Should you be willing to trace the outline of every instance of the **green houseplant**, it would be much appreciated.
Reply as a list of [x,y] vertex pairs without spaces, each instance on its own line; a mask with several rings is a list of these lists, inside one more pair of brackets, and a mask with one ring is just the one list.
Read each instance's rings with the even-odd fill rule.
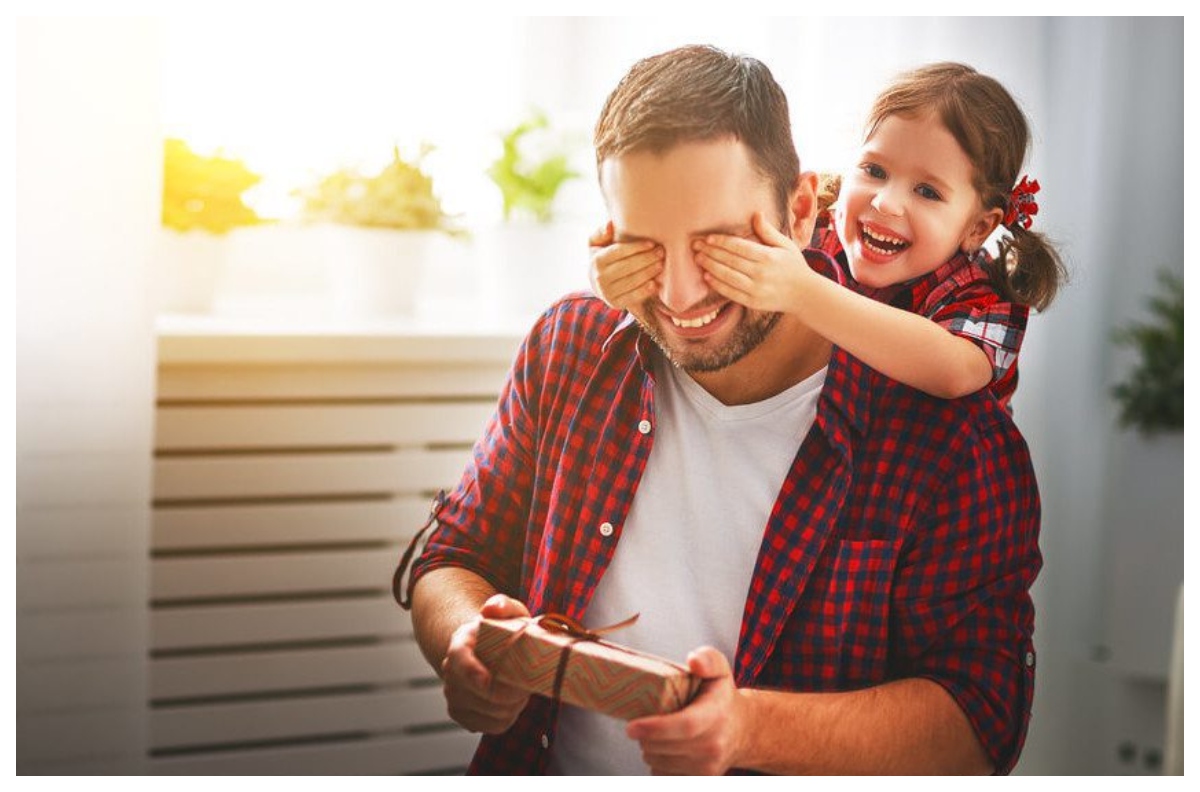
[[561,210],[562,187],[580,175],[570,165],[570,154],[575,142],[574,134],[556,130],[546,114],[535,108],[528,110],[515,125],[499,133],[500,151],[485,172],[502,197],[502,217],[485,230],[487,240],[480,248],[486,271],[496,274],[497,291],[494,300],[506,310],[531,317],[564,293],[586,288],[586,260],[578,260],[591,229]]
[[1156,286],[1146,299],[1147,313],[1138,320],[1125,323],[1112,334],[1113,343],[1134,358],[1126,374],[1111,390],[1121,431],[1114,434],[1108,453],[1108,483],[1104,511],[1104,544],[1109,565],[1104,603],[1106,664],[1116,672],[1144,678],[1161,678],[1168,665],[1173,623],[1172,616],[1184,578],[1185,486],[1184,475],[1184,296],[1182,272],[1159,271]]
[[1158,277],[1159,291],[1146,302],[1152,316],[1148,321],[1131,323],[1119,329],[1114,335],[1115,344],[1134,348],[1138,356],[1136,365],[1124,380],[1111,390],[1120,408],[1119,420],[1122,425],[1147,434],[1182,431],[1184,419],[1184,296],[1182,276],[1163,270]]
[[302,217],[318,227],[336,308],[351,315],[391,315],[412,313],[416,306],[416,299],[427,265],[435,255],[437,237],[462,237],[466,231],[446,212],[434,188],[434,180],[424,167],[424,159],[433,149],[425,143],[414,158],[405,159],[394,145],[391,161],[378,172],[365,174],[354,168],[343,168],[328,174],[298,194],[302,201]]
[[462,234],[453,217],[444,212],[441,201],[434,191],[433,179],[422,167],[423,161],[433,147],[423,144],[417,156],[410,161],[402,157],[398,147],[393,146],[392,161],[376,174],[364,174],[354,168],[343,168],[326,175],[313,185],[298,192],[303,202],[303,214],[307,219],[360,227],[418,231],[423,230]]
[[542,223],[552,221],[554,201],[563,183],[580,175],[570,168],[567,152],[561,143],[539,150],[535,144],[539,133],[547,133],[550,125],[545,113],[533,109],[528,117],[501,135],[502,153],[491,165],[487,174],[500,190],[503,201],[503,216],[506,221],[517,215],[525,214]]

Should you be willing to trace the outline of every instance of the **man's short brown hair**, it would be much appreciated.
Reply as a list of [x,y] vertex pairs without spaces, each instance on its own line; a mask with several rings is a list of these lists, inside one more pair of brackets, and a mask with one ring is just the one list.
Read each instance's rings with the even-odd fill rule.
[[800,169],[792,137],[786,96],[766,65],[748,56],[732,55],[710,46],[690,45],[638,61],[608,97],[595,128],[594,141],[598,166],[606,160],[636,151],[648,151],[658,154],[684,142],[704,142],[731,137],[745,144],[758,171],[772,186],[781,216],[785,217]]

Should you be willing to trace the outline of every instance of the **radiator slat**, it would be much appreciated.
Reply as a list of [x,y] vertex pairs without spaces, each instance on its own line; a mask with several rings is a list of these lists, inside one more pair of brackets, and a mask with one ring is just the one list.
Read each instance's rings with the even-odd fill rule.
[[473,444],[495,408],[492,401],[473,403],[378,405],[247,405],[196,407],[159,406],[156,415],[156,446],[159,452],[192,449],[224,449],[376,445]]
[[325,639],[346,639],[373,636],[389,638],[412,637],[410,614],[399,608],[390,595],[370,598],[289,603],[253,604],[157,609],[151,615],[152,652],[175,651],[213,647],[233,647],[257,644],[297,642]]
[[198,599],[220,597],[248,597],[271,594],[297,594],[362,590],[389,590],[401,548],[389,547],[382,550],[291,553],[264,553],[242,556],[187,558],[162,558],[151,561],[151,597],[156,600]]
[[151,759],[149,766],[151,774],[172,775],[381,775],[400,773],[417,773],[460,769],[465,767],[478,742],[478,736],[465,732],[447,732],[419,735],[407,735],[324,745],[248,751],[234,751],[196,756]]
[[240,456],[183,458],[160,458],[155,461],[154,499],[162,501],[177,500],[187,501],[241,498],[273,498],[379,494],[415,494],[452,486],[458,481],[469,458],[469,450],[412,450],[378,453],[309,454],[303,455],[263,454]]
[[211,746],[336,734],[395,732],[417,726],[446,722],[446,703],[440,687],[419,688],[274,701],[159,708],[151,713],[152,750],[177,749],[189,746]]
[[168,551],[265,546],[293,546],[311,543],[340,543],[362,541],[382,541],[405,542],[428,519],[430,498],[407,496],[385,500],[308,502],[296,504],[217,505],[157,507],[153,516],[152,551]]
[[153,700],[207,698],[274,692],[314,690],[360,685],[400,685],[429,680],[431,672],[415,642],[406,640],[364,647],[332,648],[254,652],[212,656],[151,659],[150,695]]

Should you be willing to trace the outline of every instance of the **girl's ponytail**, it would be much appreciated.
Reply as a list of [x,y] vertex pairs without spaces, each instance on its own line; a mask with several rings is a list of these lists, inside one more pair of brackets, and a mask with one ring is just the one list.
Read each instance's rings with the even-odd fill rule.
[[1005,211],[1003,224],[1010,234],[1000,244],[993,277],[1011,298],[1039,311],[1044,311],[1054,299],[1060,285],[1066,278],[1066,271],[1058,252],[1044,235],[1029,229],[1039,209],[1035,196],[1041,190],[1037,180],[1030,181],[1026,176],[1013,186],[1007,197],[1002,200]]
[[1016,223],[1007,227],[1011,234],[1000,242],[994,275],[1013,299],[1040,311],[1044,311],[1054,299],[1061,284],[1066,280],[1067,274],[1059,253],[1043,234],[1029,230],[1021,225]]

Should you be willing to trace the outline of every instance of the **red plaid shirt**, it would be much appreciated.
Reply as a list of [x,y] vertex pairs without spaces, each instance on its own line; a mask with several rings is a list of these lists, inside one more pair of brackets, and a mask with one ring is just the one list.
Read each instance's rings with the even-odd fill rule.
[[[1028,591],[1040,568],[1038,493],[1026,445],[997,400],[977,395],[949,402],[894,383],[835,347],[813,429],[804,437],[768,522],[747,599],[734,667],[738,686],[800,691],[842,691],[909,677],[926,677],[944,686],[962,707],[999,771],[1012,769],[1024,740],[1033,692],[1033,610]],[[654,440],[654,383],[647,355],[659,353],[634,322],[590,295],[571,295],[541,316],[519,352],[499,402],[463,478],[438,513],[438,525],[413,569],[414,578],[441,566],[460,566],[480,574],[499,591],[526,603],[532,613],[556,611],[581,620],[614,551]],[[543,772],[554,741],[556,706],[538,696],[505,734],[483,737],[471,771],[491,774]]]
[[1017,360],[1028,319],[1028,306],[1005,299],[993,284],[988,273],[977,259],[960,253],[932,272],[913,280],[876,290],[857,283],[849,273],[843,248],[835,230],[825,222],[814,233],[812,245],[834,259],[841,268],[841,281],[852,289],[873,299],[928,318],[955,334],[973,342],[984,351],[993,367],[993,379],[989,388],[1007,409],[1018,382]]

